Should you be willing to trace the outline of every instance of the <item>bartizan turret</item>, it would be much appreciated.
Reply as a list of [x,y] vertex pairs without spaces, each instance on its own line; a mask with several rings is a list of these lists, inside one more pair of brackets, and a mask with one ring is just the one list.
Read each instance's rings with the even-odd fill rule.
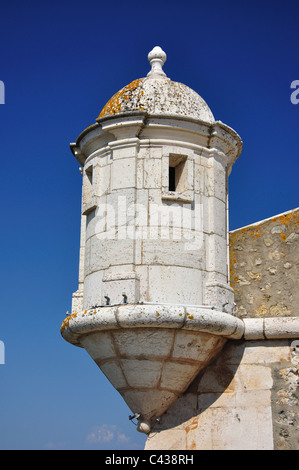
[[71,148],[82,169],[83,181],[79,288],[73,295],[72,313],[62,322],[61,333],[65,340],[86,350],[123,398],[138,421],[137,430],[149,433],[152,424],[181,396],[195,377],[221,350],[226,341],[242,338],[244,323],[234,316],[234,295],[229,283],[228,238],[228,175],[242,148],[241,139],[233,129],[215,119],[206,102],[194,91],[184,84],[173,81],[162,70],[167,57],[160,47],[155,47],[147,56],[152,67],[146,77],[134,81],[115,94],[104,107],[95,123],[82,132]]

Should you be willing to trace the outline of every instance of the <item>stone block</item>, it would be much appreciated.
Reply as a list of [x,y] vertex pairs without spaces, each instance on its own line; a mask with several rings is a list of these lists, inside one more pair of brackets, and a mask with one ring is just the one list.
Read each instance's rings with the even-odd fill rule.
[[191,248],[193,234],[191,232],[189,241],[183,239],[179,240],[144,240],[142,244],[142,263],[148,265],[155,265],[155,264],[167,266],[177,266],[198,269],[203,268],[203,253],[199,250],[193,249],[187,250],[186,245]]
[[210,272],[218,272],[227,276],[228,272],[228,267],[227,248],[227,243],[225,238],[214,233],[210,235],[205,235],[204,240],[205,245],[206,261],[206,270]]
[[243,391],[244,388],[239,376],[236,374],[235,376],[235,369],[233,366],[225,365],[208,365],[204,371],[198,385],[198,393],[201,395],[207,393],[232,393],[234,394],[239,391]]
[[175,359],[186,360],[192,360],[197,361],[201,363],[205,363],[210,356],[211,352],[218,343],[218,337],[213,336],[208,334],[192,332],[184,330],[179,330],[176,335],[173,348],[173,356]]
[[205,194],[209,197],[214,197],[219,199],[225,203],[227,195],[226,180],[226,171],[225,166],[222,161],[219,161],[216,156],[209,159],[209,166],[205,173]]
[[251,340],[264,339],[264,320],[261,318],[246,318],[242,321],[244,321],[245,328],[244,333],[244,338],[247,340]]
[[83,290],[78,290],[72,294],[72,313],[81,311],[82,309],[83,311]]
[[85,277],[83,303],[84,309],[89,309],[95,306],[99,306],[103,305],[102,298],[102,288],[103,270],[98,271],[94,272]]
[[161,188],[161,160],[159,159],[147,159],[145,160],[144,161],[144,187],[147,188],[152,188],[157,189]]
[[299,317],[291,317],[287,318],[283,318],[283,320],[280,318],[264,318],[264,325],[265,337],[269,339],[278,337],[283,338],[295,338],[295,337],[299,338]]
[[102,371],[111,383],[117,390],[125,387],[128,385],[126,381],[123,373],[120,366],[119,365],[119,361],[117,360],[108,360],[99,365]]
[[204,194],[208,195],[205,191],[205,175],[206,169],[200,164],[195,163],[194,168],[194,189],[195,193],[200,194]]
[[108,297],[109,299],[110,305],[113,305],[125,303],[133,304],[139,302],[139,278],[137,277],[135,272],[127,272],[122,269],[122,273],[117,273],[110,275],[106,275],[103,277],[102,290],[102,305],[105,305],[107,299],[105,298]]
[[163,390],[152,389],[146,390],[131,389],[122,392],[122,396],[133,413],[139,413],[142,408],[143,412],[143,419],[150,419],[154,417],[159,417],[170,405],[176,400],[177,396],[173,393],[169,391]]
[[181,304],[202,304],[202,288],[201,271],[183,267],[165,266],[149,266],[149,297],[151,301],[162,303],[165,302]]
[[109,332],[101,332],[99,333],[94,333],[82,338],[81,343],[84,348],[93,359],[98,362],[108,358],[117,357],[117,352],[116,352],[112,338]]
[[158,361],[153,361],[146,359],[121,359],[120,361],[123,373],[129,386],[135,388],[155,388],[157,385],[160,378],[162,366],[162,362]]
[[239,367],[237,372],[241,379],[245,390],[271,390],[273,385],[273,381],[270,367],[263,365],[245,364],[241,364]]
[[89,265],[87,268],[91,272],[103,269],[106,269],[112,265],[126,265],[134,263],[134,253],[133,248],[134,244],[134,240],[128,239],[122,239],[120,240],[116,238],[106,239],[107,238],[101,239],[96,236],[91,238],[90,247],[90,252]]
[[210,408],[229,408],[237,406],[235,400],[236,398],[236,392],[227,393],[219,392],[215,393],[213,392],[211,393],[203,393],[198,395],[198,410],[204,410]]
[[143,160],[143,169],[144,183],[144,187],[149,189],[150,188],[157,189],[161,188],[161,160],[157,159],[146,159],[148,160]]
[[264,408],[271,408],[271,389],[253,389],[251,390],[246,390],[241,393],[236,393],[235,398],[235,402],[236,406],[241,407],[247,407],[247,408],[251,407],[255,409],[259,407]]
[[174,306],[153,305],[142,304],[138,305],[118,306],[118,323],[123,328],[141,327],[154,328],[160,327],[174,329],[180,328],[183,326],[185,317],[183,307],[172,305]]
[[111,164],[107,164],[109,165],[101,166],[97,165],[96,167],[98,176],[96,183],[95,190],[95,195],[100,197],[101,196],[110,192],[111,176]]
[[185,430],[181,430],[173,429],[170,437],[169,431],[162,431],[154,433],[150,437],[146,442],[145,449],[148,451],[152,449],[167,450],[171,450],[186,449],[186,434]]
[[151,145],[149,148],[149,158],[154,159],[161,159],[162,155],[162,147],[160,146],[155,146]]
[[111,173],[111,190],[115,190],[123,188],[134,188],[136,184],[135,179],[136,181],[136,163],[135,158],[126,158],[113,161]]
[[147,347],[147,353],[148,357],[163,358],[167,357],[169,355],[173,342],[173,331],[165,329],[158,330],[160,329],[145,328],[147,329],[140,328],[136,328],[131,330],[125,329],[113,332],[113,337],[118,349],[119,353],[122,357],[127,357],[144,358],[146,349]]
[[213,419],[214,425],[212,431],[213,450],[273,450],[272,425],[271,411],[269,407],[247,408],[233,407],[235,408],[222,408],[213,410]]
[[[234,293],[231,287],[227,284],[219,282],[209,281],[205,283],[205,303],[212,306],[215,306],[221,311],[233,314],[234,310]],[[242,335],[243,333],[244,327],[242,324]]]
[[289,341],[283,340],[272,341],[270,346],[268,342],[250,342],[246,348],[245,348],[242,360],[243,364],[266,364],[281,363],[286,362],[290,360],[290,352]]
[[198,364],[192,365],[185,363],[184,364],[180,363],[166,361],[163,366],[160,385],[163,388],[169,389],[177,392],[181,393],[185,390],[199,370],[200,370],[200,366]]
[[[140,280],[140,301],[142,302],[148,301],[148,266],[138,265],[134,268],[136,269],[136,273]],[[136,255],[136,259],[138,255],[138,253],[137,252]]]
[[226,215],[226,203],[215,197],[202,197],[203,211],[203,231],[209,234],[216,234],[222,237],[226,238],[227,228]]
[[201,412],[200,418],[196,416],[186,422],[186,450],[213,450],[212,429],[210,425],[212,419],[213,421],[213,409],[208,409]]
[[175,401],[171,407],[163,416],[163,420],[162,424],[158,423],[155,426],[155,430],[157,433],[161,429],[167,429],[171,428],[172,430],[179,429],[185,430],[186,425],[188,421],[189,417],[194,417],[197,413],[197,395],[194,393],[187,391]]

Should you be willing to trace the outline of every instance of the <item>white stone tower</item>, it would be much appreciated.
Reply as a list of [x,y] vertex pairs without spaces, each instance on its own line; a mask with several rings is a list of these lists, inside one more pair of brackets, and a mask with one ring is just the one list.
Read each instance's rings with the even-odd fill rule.
[[217,354],[228,339],[239,339],[243,333],[243,322],[234,316],[234,295],[229,283],[228,238],[228,178],[233,164],[241,153],[242,141],[234,130],[214,118],[205,101],[192,89],[167,77],[162,68],[167,56],[160,47],[156,47],[147,55],[152,68],[146,77],[134,81],[115,94],[104,107],[95,123],[82,132],[71,148],[82,168],[83,182],[79,288],[73,295],[72,314],[66,317],[61,326],[62,336],[72,344],[85,348],[126,402],[139,421],[138,430],[148,432],[152,423],[183,393],[194,378]]

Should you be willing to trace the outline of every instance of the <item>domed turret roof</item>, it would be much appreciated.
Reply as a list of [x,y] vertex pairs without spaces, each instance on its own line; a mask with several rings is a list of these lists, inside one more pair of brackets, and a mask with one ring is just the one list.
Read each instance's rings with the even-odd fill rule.
[[135,80],[116,93],[106,104],[99,115],[98,119],[110,116],[126,113],[139,112],[143,111],[150,115],[164,115],[190,118],[211,123],[215,121],[212,113],[206,102],[193,90],[184,84],[170,80],[165,74],[162,67],[166,60],[166,54],[160,47],[156,46],[147,56],[152,68],[147,77]]

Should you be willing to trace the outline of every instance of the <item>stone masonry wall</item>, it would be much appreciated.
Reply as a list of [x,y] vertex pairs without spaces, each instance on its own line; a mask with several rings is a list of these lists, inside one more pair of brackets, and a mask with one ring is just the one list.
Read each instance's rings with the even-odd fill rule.
[[291,347],[292,340],[269,340],[265,341],[232,341],[228,343],[213,363],[197,376],[186,392],[162,417],[149,436],[146,445],[146,450],[274,450],[299,449],[298,361],[299,357]]
[[237,305],[237,316],[241,318],[252,317],[262,317],[299,316],[299,251],[298,247],[299,237],[299,208],[249,226],[230,232],[230,282],[235,292],[235,301]]

